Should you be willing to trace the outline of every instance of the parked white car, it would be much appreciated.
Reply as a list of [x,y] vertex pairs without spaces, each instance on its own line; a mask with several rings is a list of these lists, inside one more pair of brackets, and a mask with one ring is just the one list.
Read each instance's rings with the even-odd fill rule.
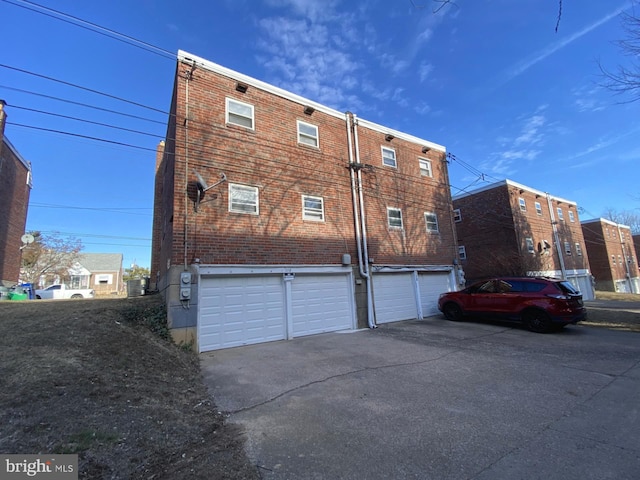
[[96,295],[93,289],[71,289],[67,284],[55,284],[43,289],[39,289],[35,290],[35,299],[69,299],[92,298]]

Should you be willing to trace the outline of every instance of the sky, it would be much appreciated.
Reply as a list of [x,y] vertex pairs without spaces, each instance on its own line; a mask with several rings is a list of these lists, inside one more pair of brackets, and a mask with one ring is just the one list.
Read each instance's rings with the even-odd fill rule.
[[32,167],[34,175],[26,229],[80,240],[86,253],[123,253],[123,266],[150,266],[156,145],[165,137],[177,55],[179,49],[334,108],[444,146],[450,154],[449,172],[453,196],[505,178],[577,203],[581,221],[605,216],[607,210],[628,211],[640,208],[640,104],[604,88],[599,65],[611,70],[628,63],[616,42],[626,37],[619,14],[632,12],[632,0],[564,0],[558,25],[559,0],[456,0],[446,5],[430,0],[232,0],[176,2],[172,0],[51,1],[0,0],[3,40],[0,56],[0,98],[7,102],[6,136]]

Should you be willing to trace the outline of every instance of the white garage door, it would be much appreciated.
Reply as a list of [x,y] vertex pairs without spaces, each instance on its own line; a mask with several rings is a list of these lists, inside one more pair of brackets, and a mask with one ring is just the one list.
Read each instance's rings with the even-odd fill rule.
[[204,351],[284,339],[286,334],[284,287],[281,275],[268,276],[220,277],[202,278],[201,284],[198,326],[199,351]]
[[293,336],[300,336],[333,331],[349,329],[353,328],[353,295],[350,287],[349,276],[344,274],[336,275],[296,275],[292,283],[292,298]]
[[376,320],[377,323],[384,323],[417,318],[418,314],[414,288],[412,278],[412,273],[377,273],[373,275],[373,290]]
[[450,279],[450,272],[427,272],[419,274],[418,279],[422,312],[424,317],[435,315],[439,313],[437,306],[438,298],[440,294],[451,290]]

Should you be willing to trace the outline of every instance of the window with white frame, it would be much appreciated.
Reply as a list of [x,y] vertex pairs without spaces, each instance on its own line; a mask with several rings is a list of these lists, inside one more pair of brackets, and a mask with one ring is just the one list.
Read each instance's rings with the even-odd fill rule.
[[465,246],[459,246],[458,249],[459,257],[461,260],[465,260],[467,258],[466,254],[466,250]]
[[571,255],[572,253],[571,249],[570,242],[566,241],[564,243],[565,252],[567,255]]
[[438,219],[436,213],[430,212],[425,212],[424,215],[426,225],[426,229],[428,233],[439,233]]
[[387,212],[388,224],[389,228],[403,229],[402,211],[398,208],[388,207]]
[[232,124],[248,128],[254,130],[254,106],[230,98],[226,98],[226,123]]
[[524,198],[519,198],[519,203],[520,209],[522,212],[526,212],[526,203]]
[[623,265],[622,256],[620,255],[618,255],[618,261],[619,265]]
[[311,196],[307,195],[302,195],[303,211],[303,220],[324,221],[324,206],[322,197]]
[[95,285],[111,285],[113,282],[113,274],[97,274],[95,277]]
[[563,212],[561,207],[557,207],[557,212],[559,221],[560,220],[564,220],[564,217]]
[[432,166],[431,161],[423,158],[419,158],[420,173],[422,176],[433,177]]
[[298,137],[298,141],[299,143],[315,147],[319,147],[318,127],[314,125],[301,121],[297,121]]
[[535,250],[534,243],[533,239],[528,237],[528,238],[525,239],[527,250],[530,253],[535,253]]
[[579,243],[575,243],[575,245],[576,255],[581,256],[582,256],[582,252],[581,245]]
[[569,210],[568,213],[569,218],[570,222],[575,222],[575,216],[573,211]]
[[615,255],[611,255],[612,263],[614,265],[616,265],[616,260]]
[[383,165],[384,165],[392,167],[397,168],[396,156],[396,152],[392,149],[387,147],[382,147],[382,159]]
[[229,183],[229,212],[252,214],[257,215],[259,214],[259,205],[258,188],[250,186]]
[[461,214],[461,210],[459,209],[455,209],[453,210],[454,220],[456,223],[461,222],[462,219]]
[[541,203],[539,202],[535,202],[535,207],[537,215],[541,216],[542,214],[542,210]]

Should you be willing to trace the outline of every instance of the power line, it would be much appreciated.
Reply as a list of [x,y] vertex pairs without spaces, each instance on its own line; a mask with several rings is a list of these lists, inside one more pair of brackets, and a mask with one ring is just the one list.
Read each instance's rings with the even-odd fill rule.
[[8,66],[10,65],[0,64],[0,67],[16,71],[33,76],[69,86],[102,96],[120,101],[163,114],[170,114],[168,112],[130,100],[110,94],[76,84],[55,78],[16,67]]
[[131,118],[159,124],[166,126],[166,122],[151,119],[121,112],[114,110],[108,109],[87,104],[57,97],[26,90],[4,85],[0,85],[0,88],[19,92],[50,99],[71,104],[119,115]]
[[[36,9],[7,0],[1,0],[6,3],[50,17],[93,32],[158,55],[170,58],[175,58],[175,54],[164,49],[143,41],[97,24],[38,4],[27,0],[20,0],[24,3],[32,5],[45,11],[40,11]],[[52,14],[45,12],[52,12]],[[73,21],[67,20],[72,19]]]
[[97,211],[102,212],[124,214],[140,216],[151,216],[151,213],[141,213],[125,211],[122,210],[152,210],[151,208],[145,207],[136,208],[130,207],[111,207],[107,208],[89,207],[82,207],[66,205],[45,204],[41,203],[33,202],[29,204],[29,208],[44,208],[61,209],[82,210]]
[[126,128],[100,122],[93,121],[76,117],[59,114],[31,108],[18,106],[11,104],[7,104],[7,106],[18,109],[42,114],[56,117],[68,119],[105,127],[119,130],[153,137],[163,139],[164,137],[159,135]]
[[41,127],[38,127],[11,122],[6,122],[7,125],[11,125],[26,128],[42,131],[44,131],[81,138],[107,143],[143,150],[149,151],[156,152],[156,149],[148,148],[122,142],[111,140],[75,133]]

